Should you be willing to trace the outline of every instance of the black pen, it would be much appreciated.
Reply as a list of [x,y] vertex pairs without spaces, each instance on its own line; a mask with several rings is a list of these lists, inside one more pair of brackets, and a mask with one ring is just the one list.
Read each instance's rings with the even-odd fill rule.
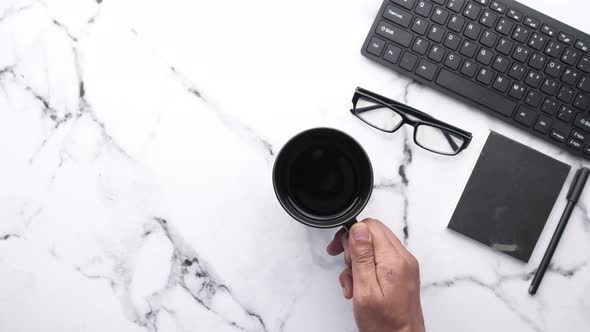
[[573,180],[567,196],[568,202],[545,254],[535,275],[528,292],[533,296],[537,291],[539,286],[550,263],[558,244],[567,225],[574,208],[579,199],[590,174],[590,169],[586,168],[580,168],[577,172]]

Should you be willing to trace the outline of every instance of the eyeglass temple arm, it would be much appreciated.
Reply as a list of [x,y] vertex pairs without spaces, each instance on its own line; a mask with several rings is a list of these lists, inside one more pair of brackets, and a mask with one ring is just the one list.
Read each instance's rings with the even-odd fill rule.
[[[377,109],[384,107],[380,105],[372,105],[374,106],[369,106],[360,108],[356,108],[354,111],[358,114],[360,114]],[[449,144],[450,144],[454,151],[458,151],[459,147],[448,132],[444,131],[443,132],[443,133]],[[429,118],[433,118],[427,114],[417,111],[420,113],[429,117]]]

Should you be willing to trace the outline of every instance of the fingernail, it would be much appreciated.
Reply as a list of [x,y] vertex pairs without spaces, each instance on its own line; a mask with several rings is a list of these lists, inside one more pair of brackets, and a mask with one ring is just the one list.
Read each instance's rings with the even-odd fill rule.
[[347,290],[344,286],[342,289],[342,292],[345,299],[347,296]]
[[352,232],[353,238],[357,241],[367,241],[369,238],[369,233],[367,228],[365,227],[355,227],[357,228],[353,228]]

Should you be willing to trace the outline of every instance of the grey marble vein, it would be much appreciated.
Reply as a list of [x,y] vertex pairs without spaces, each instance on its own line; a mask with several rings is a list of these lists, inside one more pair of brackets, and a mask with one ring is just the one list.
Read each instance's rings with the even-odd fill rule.
[[[224,111],[211,99],[206,97],[202,89],[198,87],[196,83],[187,76],[182,73],[177,67],[168,63],[153,46],[148,46],[152,55],[165,64],[174,79],[191,95],[198,99],[206,105],[209,110],[213,112],[220,121],[227,127],[232,130],[237,134],[242,136],[252,141],[260,148],[264,151],[267,157],[272,159],[275,155],[275,150],[272,144],[268,140],[257,133],[254,129],[247,125],[236,119],[230,114]],[[135,29],[131,27],[130,32],[142,42],[139,32]]]
[[[267,326],[262,317],[257,313],[241,304],[236,300],[229,287],[219,280],[219,277],[215,276],[207,265],[203,261],[184,241],[179,234],[177,234],[166,220],[162,218],[154,218],[157,223],[162,227],[166,236],[172,244],[174,248],[174,254],[169,283],[174,283],[180,286],[200,305],[207,310],[215,314],[231,326],[243,331],[268,331]],[[236,304],[242,309],[242,314],[251,319],[251,322],[245,322],[240,317],[220,313],[217,309],[217,305],[214,301],[215,296],[226,295]],[[249,323],[254,326],[244,326],[243,323]]]
[[[503,275],[499,275],[495,282],[485,282],[475,276],[471,275],[459,276],[444,280],[428,283],[421,286],[422,290],[428,290],[438,288],[449,288],[464,283],[470,283],[484,288],[490,291],[520,318],[524,322],[530,326],[534,330],[539,332],[545,330],[540,326],[531,318],[520,311],[500,289],[503,284],[510,281],[519,280],[524,282],[531,281],[536,272],[536,269],[528,272]],[[586,267],[587,263],[583,263],[568,269],[551,264],[547,271],[569,279],[573,277],[581,270]]]
[[[402,196],[404,205],[402,219],[403,225],[403,232],[404,236],[403,241],[406,246],[408,244],[410,236],[410,227],[408,218],[409,208],[409,199],[407,191],[410,182],[407,173],[407,168],[413,163],[413,152],[411,147],[410,136],[406,130],[403,129],[399,132],[404,134],[403,143],[403,159],[398,169],[398,173],[401,179],[402,185],[400,192]],[[411,86],[418,85],[418,83],[414,81],[409,81],[404,87],[402,97],[403,102],[407,104]]]
[[30,3],[25,5],[17,7],[13,5],[4,10],[0,15],[0,23],[9,18],[35,6],[35,3]]
[[498,281],[494,283],[487,283],[474,276],[460,276],[442,281],[430,283],[422,286],[423,291],[435,288],[449,288],[462,283],[469,283],[485,289],[489,291],[517,316],[523,322],[529,326],[533,330],[537,332],[543,332],[545,329],[532,319],[526,315],[513,303],[510,300],[500,289],[500,286],[506,281],[515,279],[528,278],[533,277],[528,274],[524,275],[520,274],[518,275],[508,276],[498,279]]
[[389,180],[376,181],[373,187],[374,190],[382,190],[389,191],[397,193],[400,193],[403,185],[400,183]]
[[16,234],[9,233],[9,234],[0,235],[0,241],[2,241],[14,238],[20,238],[20,236]]
[[78,83],[78,107],[76,117],[79,118],[86,115],[88,116],[90,120],[96,124],[100,130],[103,141],[108,145],[112,147],[122,155],[128,159],[133,159],[129,153],[118,143],[108,131],[106,124],[101,120],[95,112],[90,103],[86,97],[87,92],[82,74],[82,64],[80,60],[80,50],[78,49],[79,39],[72,35],[64,25],[54,19],[53,21],[54,25],[61,29],[70,40],[72,44],[71,46],[71,50],[74,60],[73,64]]

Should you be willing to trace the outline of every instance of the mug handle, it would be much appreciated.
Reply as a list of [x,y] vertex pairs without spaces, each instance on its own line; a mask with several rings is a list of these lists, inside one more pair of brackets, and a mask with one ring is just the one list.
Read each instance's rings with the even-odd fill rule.
[[354,218],[343,225],[343,229],[345,230],[347,234],[350,233],[350,228],[351,230],[352,226],[359,222],[358,221],[356,217]]

